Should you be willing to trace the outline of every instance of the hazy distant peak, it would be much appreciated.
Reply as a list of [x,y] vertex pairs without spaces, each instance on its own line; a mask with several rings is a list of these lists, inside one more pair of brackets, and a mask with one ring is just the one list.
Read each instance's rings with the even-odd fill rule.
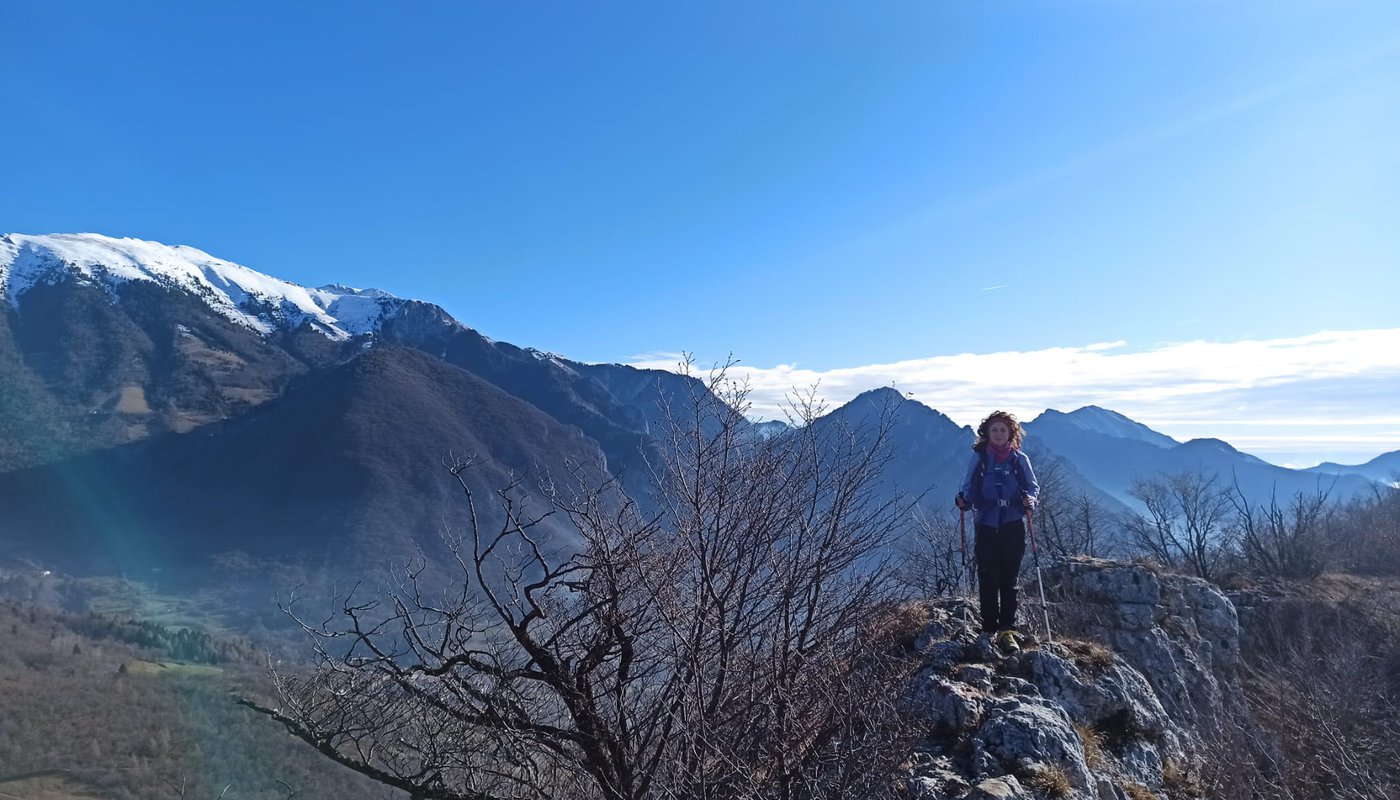
[[785,422],[780,420],[770,420],[756,423],[751,427],[755,435],[762,439],[767,439],[779,436],[791,430],[792,426]]
[[1228,443],[1218,438],[1204,437],[1189,440],[1181,445],[1183,452],[1208,452],[1219,453],[1234,456],[1241,456],[1245,455]]
[[1381,454],[1363,464],[1355,465],[1347,465],[1328,461],[1311,468],[1306,471],[1335,476],[1350,475],[1358,475],[1393,486],[1400,486],[1400,450]]
[[1181,445],[1178,454],[1205,459],[1204,463],[1215,461],[1222,457],[1256,465],[1265,466],[1275,470],[1284,469],[1250,454],[1240,451],[1229,443],[1219,439],[1206,437],[1189,440]]
[[1179,442],[1117,412],[1092,405],[1088,405],[1067,413],[1052,409],[1048,409],[1036,418],[1036,422],[1047,419],[1059,419],[1083,430],[1110,436],[1141,441],[1163,448],[1173,448],[1179,446]]
[[376,289],[356,289],[335,284],[314,289],[276,278],[183,244],[174,246],[133,238],[116,238],[94,233],[38,235],[0,234],[0,296],[16,307],[24,294],[37,285],[73,279],[99,287],[114,297],[118,286],[133,281],[146,281],[196,296],[218,314],[238,324],[266,334],[308,324],[332,338],[343,339],[376,331],[386,315],[408,302]]

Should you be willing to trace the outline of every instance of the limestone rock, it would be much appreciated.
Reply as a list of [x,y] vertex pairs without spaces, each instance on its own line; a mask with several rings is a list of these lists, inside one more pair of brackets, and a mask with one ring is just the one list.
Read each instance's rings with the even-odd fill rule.
[[967,800],[1030,800],[1030,796],[1020,784],[1014,776],[1007,775],[1002,777],[986,779],[977,784],[967,796]]
[[943,733],[974,730],[980,724],[983,714],[983,693],[974,687],[933,674],[926,677],[926,683],[913,695],[916,706],[926,710],[934,732]]
[[1203,580],[1179,575],[1160,575],[1143,566],[1081,559],[1059,563],[1046,571],[1046,580],[1056,594],[1061,615],[1071,619],[1093,639],[1107,644],[1120,657],[1148,679],[1166,713],[1185,726],[1195,728],[1213,725],[1223,700],[1219,679],[1233,680],[1239,663],[1239,624],[1234,608],[1221,592]]
[[910,795],[915,800],[944,800],[951,797],[963,797],[971,788],[970,782],[955,769],[950,758],[946,756],[935,756],[925,753],[915,755],[915,762],[912,766],[915,776],[909,781]]
[[1033,682],[1047,699],[1057,702],[1075,722],[1092,726],[1112,717],[1126,717],[1136,729],[1158,736],[1171,728],[1170,720],[1148,681],[1141,673],[1118,660],[1093,675],[1088,668],[1077,665],[1072,657],[1063,651],[1057,652],[1048,647],[1025,654],[1023,659]]
[[974,753],[981,751],[991,756],[1004,772],[1031,773],[1045,765],[1063,770],[1076,790],[1085,791],[1094,785],[1085,757],[1083,747],[1067,715],[1057,706],[1014,698],[995,703],[986,710],[986,718],[973,737]]
[[1239,624],[1234,606],[1213,585],[1189,577],[1160,574],[1141,565],[1082,559],[1052,565],[1043,573],[1058,623],[1074,634],[1057,630],[1056,643],[1029,641],[1022,653],[1004,654],[979,639],[973,605],[962,599],[929,604],[929,622],[915,642],[924,666],[904,703],[926,720],[927,736],[909,770],[906,787],[915,798],[1044,798],[1043,782],[1068,779],[1067,800],[1129,800],[1123,787],[1133,784],[1161,793],[1164,762],[1190,762],[1200,731],[1208,729],[1239,676]]

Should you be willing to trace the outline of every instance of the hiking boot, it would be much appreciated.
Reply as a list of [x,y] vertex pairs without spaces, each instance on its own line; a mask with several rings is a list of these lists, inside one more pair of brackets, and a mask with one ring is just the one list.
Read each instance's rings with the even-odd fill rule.
[[997,633],[996,638],[996,643],[999,648],[1009,653],[1017,652],[1021,649],[1018,640],[1018,636],[1014,630],[1007,629]]

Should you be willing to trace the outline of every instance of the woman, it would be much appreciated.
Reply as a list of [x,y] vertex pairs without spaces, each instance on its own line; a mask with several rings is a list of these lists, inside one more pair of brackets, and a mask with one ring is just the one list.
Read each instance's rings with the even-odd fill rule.
[[1025,549],[1026,531],[1023,517],[1034,505],[1039,489],[1029,460],[1020,448],[1025,433],[1013,414],[995,410],[978,426],[973,458],[965,480],[955,502],[959,510],[975,509],[975,552],[979,585],[983,636],[995,638],[996,644],[1007,650],[1019,650],[1014,626],[1017,604],[1017,579]]

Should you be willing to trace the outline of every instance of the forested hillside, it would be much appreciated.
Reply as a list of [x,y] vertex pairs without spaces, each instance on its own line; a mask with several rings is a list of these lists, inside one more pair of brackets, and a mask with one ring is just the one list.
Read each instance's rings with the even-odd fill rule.
[[285,798],[395,797],[399,795],[328,762],[290,740],[267,721],[234,704],[234,695],[260,686],[265,665],[254,646],[242,640],[219,640],[200,632],[85,614],[71,614],[14,601],[0,601],[0,770],[0,796],[101,797],[122,800],[173,798]]

